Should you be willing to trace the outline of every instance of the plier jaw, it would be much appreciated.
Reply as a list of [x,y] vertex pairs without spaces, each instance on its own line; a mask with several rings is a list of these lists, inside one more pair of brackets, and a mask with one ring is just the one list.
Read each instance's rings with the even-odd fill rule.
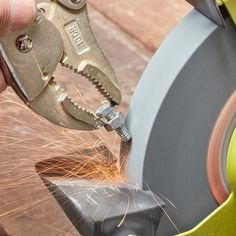
[[60,61],[62,65],[71,69],[76,73],[82,75],[91,81],[97,88],[108,100],[114,104],[120,104],[121,100],[121,94],[118,81],[113,69],[110,63],[99,46],[96,40],[90,25],[88,15],[86,0],[61,0],[58,2],[43,3],[39,5],[39,8],[43,10],[47,19],[55,25],[60,33],[64,44],[63,56]]
[[68,128],[82,130],[93,130],[105,126],[105,122],[94,113],[81,107],[68,97],[64,90],[58,86],[53,76],[58,63],[71,69],[76,73],[81,74],[89,79],[98,89],[111,104],[116,105],[121,102],[121,94],[116,76],[109,62],[98,45],[90,27],[87,11],[86,2],[83,0],[78,1],[60,0],[38,5],[39,10],[36,19],[32,25],[26,29],[12,34],[4,38],[0,38],[0,47],[1,53],[5,61],[12,76],[9,83],[25,103],[33,110],[47,119],[56,124]]

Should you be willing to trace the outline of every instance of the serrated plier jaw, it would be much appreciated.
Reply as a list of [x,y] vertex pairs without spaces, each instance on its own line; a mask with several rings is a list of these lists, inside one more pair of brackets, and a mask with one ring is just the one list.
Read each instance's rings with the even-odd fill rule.
[[36,19],[32,25],[26,29],[12,34],[6,37],[0,39],[1,53],[11,73],[12,77],[9,82],[16,92],[29,107],[36,112],[52,122],[63,127],[81,130],[92,130],[97,129],[105,125],[103,121],[96,114],[81,107],[67,96],[66,92],[57,84],[53,76],[58,63],[71,69],[76,73],[80,74],[88,78],[98,89],[114,106],[121,102],[121,94],[118,82],[112,67],[100,48],[97,43],[89,23],[86,4],[84,0],[77,1],[63,0],[59,0],[46,3],[41,3],[38,7],[39,11]]

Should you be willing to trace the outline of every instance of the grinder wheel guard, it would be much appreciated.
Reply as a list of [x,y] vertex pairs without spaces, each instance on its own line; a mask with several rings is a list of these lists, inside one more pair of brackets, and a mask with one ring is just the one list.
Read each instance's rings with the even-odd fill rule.
[[133,138],[133,142],[128,162],[127,173],[131,181],[144,188],[148,188],[169,200],[177,208],[175,208],[164,199],[167,205],[166,212],[176,226],[175,227],[167,216],[163,216],[160,225],[158,235],[167,236],[178,234],[177,227],[180,232],[184,232],[193,228],[225,201],[230,191],[226,176],[226,159],[229,143],[236,124],[236,95],[235,91],[236,85],[236,28],[230,18],[225,19],[225,28],[219,26],[194,9],[176,28],[165,41],[156,54],[147,68],[136,90],[131,103],[127,122]]

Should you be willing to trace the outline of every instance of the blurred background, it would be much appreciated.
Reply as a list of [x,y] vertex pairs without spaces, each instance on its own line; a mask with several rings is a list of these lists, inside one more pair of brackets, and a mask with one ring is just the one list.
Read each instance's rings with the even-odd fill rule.
[[[62,129],[51,124],[29,111],[16,96],[13,91],[9,89],[0,96],[0,236],[9,235],[14,236],[79,235],[63,213],[38,176],[35,170],[35,163],[50,158],[61,156],[73,151],[78,151],[82,148],[90,148],[104,142],[114,154],[119,152],[119,140],[114,134],[109,135],[105,132],[84,133]],[[120,0],[116,1],[98,0],[88,0],[90,20],[98,41],[113,65],[121,84],[123,96],[122,111],[127,112],[130,99],[140,77],[153,54],[168,34],[175,26],[192,8],[183,0]],[[80,90],[78,100],[85,106],[94,110],[101,101],[98,94],[86,79],[78,77],[66,69],[59,67],[55,78],[69,91],[71,96],[75,95],[75,85]]]

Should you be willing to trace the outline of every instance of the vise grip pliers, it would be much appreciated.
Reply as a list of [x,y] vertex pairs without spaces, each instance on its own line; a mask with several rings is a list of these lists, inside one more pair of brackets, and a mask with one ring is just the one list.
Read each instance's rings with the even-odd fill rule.
[[[38,9],[37,16],[33,24],[27,28],[0,39],[0,50],[3,58],[7,65],[12,77],[8,82],[23,101],[33,110],[55,124],[68,128],[80,130],[93,130],[103,127],[110,131],[115,129],[125,142],[131,138],[129,131],[125,128],[124,118],[122,114],[113,110],[113,106],[121,103],[121,94],[118,81],[111,65],[98,45],[89,23],[86,0],[53,0],[50,2],[46,2],[38,4]],[[89,79],[92,83],[109,102],[101,106],[96,113],[83,108],[73,101],[55,81],[53,75],[58,63]]]

